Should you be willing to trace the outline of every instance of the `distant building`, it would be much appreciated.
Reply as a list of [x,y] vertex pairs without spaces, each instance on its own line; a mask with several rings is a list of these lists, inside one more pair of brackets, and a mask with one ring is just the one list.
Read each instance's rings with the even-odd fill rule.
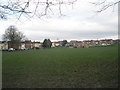
[[16,41],[12,42],[13,41],[8,41],[8,48],[20,49],[21,47],[21,42],[20,41]]
[[0,50],[8,50],[8,43],[5,41],[0,41]]
[[37,49],[42,47],[42,43],[38,42],[32,42],[32,48]]
[[74,47],[78,47],[77,46],[78,41],[74,40],[71,40],[70,42],[70,46]]
[[113,40],[113,44],[120,44],[120,39],[115,39],[117,40]]
[[59,42],[52,42],[52,46],[50,47],[57,47],[61,46],[61,43]]
[[88,41],[81,41],[73,40],[71,41],[70,42],[70,46],[74,47],[75,48],[79,48],[77,47],[84,48],[88,48],[89,46],[89,45]]
[[[85,48],[89,48],[91,46],[104,46],[109,45],[116,44],[120,43],[120,39],[113,40],[111,39],[105,39],[101,40],[86,40],[82,41],[72,40],[65,45],[67,47],[72,46],[70,47],[79,48],[77,47]],[[19,49],[24,49],[28,48],[26,49],[36,48],[34,49],[41,48],[42,47],[42,43],[40,42],[31,42],[31,40],[26,40],[21,42],[19,41],[12,43],[11,41],[5,42],[7,41],[0,41],[0,50],[6,50],[10,48]],[[59,41],[55,42],[52,42],[52,46],[50,47],[57,47],[62,46],[63,42],[64,41]]]
[[25,49],[25,41],[22,41],[21,44],[21,49]]
[[25,40],[25,48],[31,49],[32,47],[32,45],[31,40]]

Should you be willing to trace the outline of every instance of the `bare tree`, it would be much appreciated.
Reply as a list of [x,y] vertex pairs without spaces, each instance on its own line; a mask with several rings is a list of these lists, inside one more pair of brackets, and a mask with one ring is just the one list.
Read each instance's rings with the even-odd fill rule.
[[58,9],[59,13],[62,14],[62,8],[61,10],[62,5],[69,5],[73,4],[78,0],[9,0],[5,2],[0,2],[0,18],[5,19],[8,17],[6,16],[12,15],[16,15],[16,16],[18,19],[23,15],[27,17],[31,18],[35,16],[39,17],[47,15],[51,13],[54,14],[54,9]]
[[[39,18],[43,16],[49,15],[51,14],[55,14],[55,11],[58,11],[60,15],[62,15],[62,11],[63,5],[73,5],[76,1],[76,4],[78,0],[1,0],[0,3],[0,19],[6,19],[11,15],[12,15],[16,16],[17,19],[20,19],[23,14],[25,16],[23,17],[31,18],[35,16],[37,16]],[[99,13],[108,9],[108,8],[116,6],[120,1],[120,0],[96,0],[96,2],[90,2],[93,4],[97,7],[98,6],[99,6],[98,10],[95,12]]]
[[108,9],[109,8],[113,7],[113,8],[120,3],[120,0],[111,0],[113,1],[109,0],[98,0],[95,2],[89,2],[91,3],[97,7],[98,5],[98,10],[95,12],[100,13]]
[[21,42],[25,37],[25,36],[22,32],[18,31],[16,27],[12,25],[10,26],[6,29],[5,34],[3,34],[3,40],[10,42],[12,48],[17,47],[18,48],[19,47]]

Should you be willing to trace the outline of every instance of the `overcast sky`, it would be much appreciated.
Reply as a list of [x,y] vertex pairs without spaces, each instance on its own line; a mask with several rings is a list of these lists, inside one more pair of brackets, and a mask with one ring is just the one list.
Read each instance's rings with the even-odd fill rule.
[[43,19],[34,18],[28,19],[23,16],[19,21],[13,17],[7,20],[0,20],[0,40],[2,40],[2,36],[7,28],[11,25],[15,25],[18,29],[18,30],[22,32],[26,35],[27,39],[31,40],[42,41],[46,38],[48,38],[52,40],[52,41],[61,40],[82,40],[99,39],[103,39],[107,38],[112,39],[117,39],[118,37],[118,11],[117,6],[113,8],[114,7],[112,7],[105,11],[101,13],[97,14],[93,11],[99,9],[90,3],[88,2],[91,1],[92,3],[92,0],[78,0],[78,2],[74,4],[73,8],[72,10],[72,6],[63,7],[62,9],[62,13],[66,16],[60,16],[59,13],[54,13],[56,14],[49,16],[41,18]]

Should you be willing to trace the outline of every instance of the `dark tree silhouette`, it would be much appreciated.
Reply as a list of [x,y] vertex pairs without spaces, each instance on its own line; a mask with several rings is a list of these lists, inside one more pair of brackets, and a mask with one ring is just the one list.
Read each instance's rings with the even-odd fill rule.
[[51,43],[50,39],[45,39],[43,42],[43,47],[46,48],[51,48],[52,42]]
[[63,40],[62,42],[62,46],[65,46],[67,44],[67,40]]

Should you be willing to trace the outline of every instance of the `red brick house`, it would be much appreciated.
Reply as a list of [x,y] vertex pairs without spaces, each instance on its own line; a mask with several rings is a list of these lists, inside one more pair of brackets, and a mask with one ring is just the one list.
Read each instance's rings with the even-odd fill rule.
[[20,49],[21,45],[21,42],[19,41],[13,41],[15,42],[8,41],[8,48]]
[[31,40],[25,40],[25,48],[31,49],[32,46],[31,43],[32,45]]

